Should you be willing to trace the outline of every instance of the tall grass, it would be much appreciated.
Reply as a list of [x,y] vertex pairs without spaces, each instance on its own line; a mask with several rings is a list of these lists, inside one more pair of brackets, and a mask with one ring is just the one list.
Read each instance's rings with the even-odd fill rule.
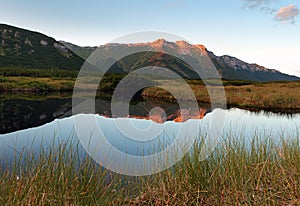
[[[243,139],[243,134],[236,135],[230,134],[225,136],[223,141],[205,161],[199,161],[199,157],[201,144],[197,142],[190,153],[173,167],[161,173],[145,177],[130,177],[114,174],[100,167],[88,156],[79,162],[78,153],[78,145],[63,144],[58,147],[42,153],[37,158],[33,158],[34,155],[29,152],[23,153],[22,158],[26,156],[26,165],[20,165],[20,158],[15,158],[14,167],[10,170],[2,169],[0,176],[0,205],[201,205],[205,204],[210,205],[300,205],[300,152],[299,137],[288,138],[283,135],[279,142],[272,141],[272,137],[265,138],[260,135],[254,136],[250,142]],[[25,172],[20,172],[20,167]]]

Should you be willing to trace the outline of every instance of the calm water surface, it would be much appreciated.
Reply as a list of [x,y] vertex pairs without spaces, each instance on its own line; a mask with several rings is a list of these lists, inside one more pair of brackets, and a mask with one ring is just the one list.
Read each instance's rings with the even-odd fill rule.
[[[225,114],[225,122],[222,135],[219,140],[220,143],[229,134],[238,138],[242,134],[243,138],[250,139],[254,136],[265,137],[269,137],[278,142],[282,138],[286,139],[299,137],[300,131],[300,114],[288,115],[280,115],[272,113],[260,112],[256,113],[238,109],[224,110]],[[68,141],[75,145],[81,146],[74,130],[74,117],[70,116],[62,119],[57,119],[44,125],[37,127],[0,135],[0,155],[1,159],[7,162],[12,161],[15,155],[26,151],[33,152],[37,156],[41,150],[47,151],[51,148]],[[204,134],[212,124],[212,116],[216,109],[206,115],[204,119],[200,120],[190,120],[185,123],[166,122],[163,124],[158,124],[148,120],[143,120],[133,119],[132,121],[140,128],[146,128],[151,124],[157,124],[158,127],[165,127],[159,137],[147,142],[137,142],[129,139],[120,132],[114,123],[114,118],[106,118],[98,115],[88,114],[94,116],[98,124],[106,134],[105,135],[110,143],[116,148],[132,155],[143,155],[157,151],[157,145],[160,144],[167,146],[172,143],[174,134],[177,134],[178,130],[182,124],[189,124],[189,121],[196,121],[199,125],[199,134]],[[84,154],[83,149],[81,154]],[[92,134],[85,134],[88,136]]]

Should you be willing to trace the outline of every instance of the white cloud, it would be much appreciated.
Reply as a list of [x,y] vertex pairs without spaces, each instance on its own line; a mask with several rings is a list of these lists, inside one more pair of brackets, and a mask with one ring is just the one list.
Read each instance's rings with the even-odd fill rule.
[[275,17],[276,20],[282,22],[289,22],[293,24],[295,23],[295,17],[299,15],[300,13],[300,11],[298,7],[292,4],[287,6],[286,6],[279,9]]
[[276,1],[278,0],[242,0],[245,2],[245,6],[252,8],[259,6],[268,4],[272,2]]
[[269,5],[273,3],[274,2],[279,1],[277,0],[242,0],[244,3],[244,8],[248,8],[253,9],[259,8],[260,10],[261,11],[265,13],[266,14],[272,14],[276,12],[277,10],[273,8],[272,9]]

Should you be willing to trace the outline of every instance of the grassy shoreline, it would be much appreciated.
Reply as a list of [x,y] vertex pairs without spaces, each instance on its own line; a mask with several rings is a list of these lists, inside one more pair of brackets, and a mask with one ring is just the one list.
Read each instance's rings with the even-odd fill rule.
[[[272,82],[266,83],[243,81],[235,81],[223,81],[225,91],[226,95],[228,108],[235,107],[243,109],[247,109],[253,111],[265,110],[267,111],[289,113],[300,113],[300,81],[290,82]],[[12,76],[6,77],[0,76],[0,92],[34,92],[38,93],[43,92],[72,92],[73,90],[76,79],[72,77],[38,77]],[[201,81],[195,80],[187,80],[199,103],[210,104],[210,99],[206,87]],[[174,97],[164,90],[152,87],[151,88],[147,88],[142,91],[141,95],[147,98],[153,98],[165,101],[174,101]],[[108,91],[113,91],[114,88],[119,80],[122,79],[122,75],[117,75],[112,77],[108,77],[99,88],[99,90]]]
[[[31,157],[31,153],[24,153],[22,157],[16,156],[13,171],[0,169],[0,205],[133,205],[300,205],[300,153],[299,136],[287,142],[283,137],[280,144],[275,144],[271,139],[263,140],[264,136],[254,137],[250,145],[245,145],[243,139],[229,134],[224,142],[204,161],[199,161],[200,145],[196,143],[192,152],[170,169],[158,174],[144,177],[129,177],[111,173],[98,167],[93,160],[88,157],[79,163],[77,158],[78,146],[64,144],[46,153],[42,152],[38,159],[34,161]],[[19,160],[26,156],[28,161],[20,174]]]
[[68,78],[64,77],[26,77],[22,76],[16,77],[1,77],[0,75],[0,91],[10,91],[29,92],[44,92],[65,91],[72,91],[74,86],[75,80],[77,79],[69,77]]
[[[267,83],[249,82],[237,81],[223,81],[227,104],[228,108],[234,107],[251,110],[252,111],[266,110],[267,111],[289,113],[300,113],[300,81],[292,82],[271,82]],[[190,81],[189,84],[193,91],[198,102],[208,104],[210,104],[210,99],[206,88],[204,84],[199,83]],[[149,98],[154,97],[163,100],[174,101],[174,98],[166,91],[159,88],[146,88],[142,93],[142,95]]]

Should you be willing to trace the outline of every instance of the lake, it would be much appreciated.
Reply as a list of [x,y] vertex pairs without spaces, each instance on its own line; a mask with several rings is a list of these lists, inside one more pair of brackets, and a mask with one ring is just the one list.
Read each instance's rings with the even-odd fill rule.
[[[47,153],[63,144],[75,145],[79,152],[78,156],[81,160],[88,154],[103,165],[103,155],[115,156],[118,162],[106,166],[113,171],[120,172],[116,166],[121,164],[131,156],[137,158],[141,157],[145,158],[153,154],[166,152],[170,147],[177,150],[180,146],[185,148],[177,151],[177,159],[171,158],[167,161],[175,162],[183,156],[192,145],[192,141],[205,139],[205,144],[210,146],[203,158],[210,154],[215,147],[220,145],[229,137],[239,138],[249,146],[254,137],[259,137],[263,141],[268,138],[272,138],[273,142],[279,142],[283,139],[288,140],[300,137],[300,114],[281,114],[262,111],[258,112],[252,112],[235,108],[223,110],[217,109],[210,111],[209,105],[198,105],[206,110],[204,119],[191,119],[185,122],[166,121],[162,124],[149,120],[132,118],[108,118],[110,111],[110,95],[103,95],[96,98],[96,114],[81,114],[72,116],[72,94],[68,93],[42,94],[1,94],[1,112],[0,159],[7,169],[10,163],[14,162],[17,158],[21,158],[21,162],[26,163],[26,158],[22,159],[23,153],[30,153],[37,159],[41,153]],[[164,109],[168,117],[178,113],[179,107],[175,102],[161,102],[156,100],[136,98],[130,104],[130,116],[137,117],[148,116],[150,110],[158,106]],[[223,118],[225,122],[217,122],[218,115]],[[220,131],[214,139],[212,135],[216,130]],[[132,165],[136,165],[139,160],[133,158]],[[170,152],[163,154],[173,156]],[[216,124],[222,124],[218,129]],[[166,169],[170,164],[166,163]],[[164,169],[160,168],[156,173]],[[151,159],[155,162],[159,161]]]
[[[217,140],[217,144],[222,144],[223,140],[230,136],[237,138],[243,138],[243,141],[249,142],[255,137],[271,138],[276,142],[282,139],[299,138],[300,130],[300,114],[277,114],[263,111],[257,112],[252,112],[235,108],[224,110],[216,109],[212,111],[208,111],[203,119],[188,120],[187,122],[181,123],[170,121],[160,124],[154,122],[150,120],[123,118],[107,118],[99,115],[110,111],[109,97],[97,98],[98,105],[96,110],[98,114],[82,114],[81,118],[86,118],[85,124],[88,128],[90,121],[95,121],[95,125],[101,129],[108,141],[109,145],[129,155],[141,156],[163,151],[175,141],[173,137],[183,131],[190,136],[196,135],[195,139],[200,139],[200,136],[207,135],[210,127],[216,123],[211,120],[216,112],[223,112],[225,119],[222,131]],[[74,125],[75,119],[81,115],[71,116],[71,94],[52,94],[52,96],[37,96],[25,98],[21,96],[1,100],[1,116],[0,155],[2,162],[8,163],[13,161],[16,157],[25,151],[31,152],[37,157],[41,151],[45,152],[54,147],[67,142],[78,146],[80,152],[80,156],[84,157],[87,154],[82,146],[82,139],[78,138],[78,131],[74,129]],[[158,135],[139,142],[130,138],[120,131],[116,121],[122,123],[129,121],[139,128],[140,134],[145,134],[146,129],[153,126],[159,131]],[[141,100],[137,100],[132,103],[131,107],[132,115],[147,115],[151,107],[160,106],[165,109],[166,113],[171,114],[178,110],[178,106],[174,103],[165,103],[157,101],[147,101],[147,104]],[[90,137],[95,130],[84,130],[86,136]],[[140,136],[144,139],[144,135]]]

